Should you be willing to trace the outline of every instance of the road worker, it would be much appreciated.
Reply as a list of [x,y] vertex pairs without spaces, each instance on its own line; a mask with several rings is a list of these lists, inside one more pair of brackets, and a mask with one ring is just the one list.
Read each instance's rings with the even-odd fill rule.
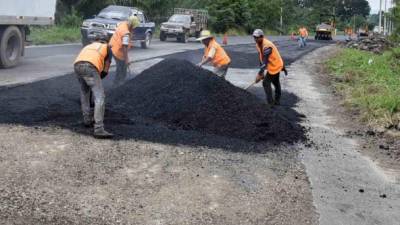
[[309,34],[308,35],[308,30],[303,26],[301,26],[299,30],[299,37],[300,47],[302,47],[302,48],[306,46],[307,44],[306,42],[308,38]]
[[200,36],[197,40],[202,42],[204,44],[205,48],[204,55],[201,62],[197,65],[200,66],[200,67],[208,63],[212,63],[214,67],[214,71],[213,71],[216,75],[225,79],[231,60],[230,58],[222,47],[216,42],[215,37],[211,35],[210,31],[206,30],[203,31],[202,31]]
[[[110,47],[107,43],[107,34],[97,34],[89,38],[94,39],[93,43],[83,48],[74,63],[74,70],[80,84],[81,92],[81,106],[84,124],[86,127],[90,127],[94,126],[94,137],[99,138],[112,138],[114,135],[104,130],[104,125],[105,99],[105,94],[102,82],[102,79],[107,76],[112,59],[112,55]],[[91,95],[93,95],[94,101],[94,112],[91,112],[90,101],[91,103]]]
[[127,70],[129,65],[129,61],[128,52],[129,47],[133,33],[133,31],[140,23],[139,19],[135,16],[132,16],[128,18],[128,20],[120,23],[117,28],[110,41],[110,45],[112,50],[112,53],[116,62],[116,76],[114,82],[114,86],[121,85],[125,81],[127,74]]
[[[262,29],[256,29],[253,33],[253,35],[259,55],[260,65],[260,69],[256,78],[256,84],[262,80],[263,80],[263,86],[266,94],[268,105],[280,105],[281,92],[280,77],[280,72],[283,71],[286,73],[283,60],[276,46],[270,41],[265,38]],[[272,95],[272,91],[271,82],[275,88],[275,99]]]

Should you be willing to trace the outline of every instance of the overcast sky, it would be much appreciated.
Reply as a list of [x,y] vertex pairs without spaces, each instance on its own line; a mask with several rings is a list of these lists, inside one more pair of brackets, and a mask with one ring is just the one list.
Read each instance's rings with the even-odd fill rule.
[[[368,0],[369,3],[371,7],[371,13],[377,13],[379,10],[379,6],[380,0]],[[388,9],[390,6],[390,2],[391,4],[392,0],[387,0],[387,5]],[[382,0],[382,9],[384,9],[385,0]]]

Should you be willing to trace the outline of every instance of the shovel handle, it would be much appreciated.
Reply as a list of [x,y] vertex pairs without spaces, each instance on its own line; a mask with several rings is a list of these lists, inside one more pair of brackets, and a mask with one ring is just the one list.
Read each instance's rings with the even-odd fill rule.
[[246,88],[244,89],[247,90],[256,84],[256,82],[254,82],[251,84]]

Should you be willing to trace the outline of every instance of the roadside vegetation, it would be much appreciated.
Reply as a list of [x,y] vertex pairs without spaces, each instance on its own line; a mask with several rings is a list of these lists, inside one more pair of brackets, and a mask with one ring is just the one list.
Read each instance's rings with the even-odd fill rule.
[[81,36],[80,31],[80,27],[82,23],[83,19],[76,10],[72,9],[70,13],[64,16],[58,21],[56,25],[44,27],[40,26],[31,26],[30,29],[29,41],[34,45],[51,44],[59,44],[80,42]]
[[340,94],[343,95],[346,106],[359,111],[363,121],[373,126],[380,126],[384,125],[385,128],[395,128],[400,129],[400,73],[400,48],[395,48],[386,52],[382,55],[378,55],[368,52],[351,49],[344,49],[336,56],[327,62],[328,69],[335,77],[335,87]]
[[80,42],[81,36],[79,27],[52,26],[50,27],[32,27],[31,29],[31,33],[29,37],[29,41],[30,41],[32,45],[54,44],[58,44],[71,43]]

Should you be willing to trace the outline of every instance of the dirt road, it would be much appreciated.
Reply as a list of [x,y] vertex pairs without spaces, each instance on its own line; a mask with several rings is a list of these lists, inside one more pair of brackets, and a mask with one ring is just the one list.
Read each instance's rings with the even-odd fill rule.
[[[353,140],[342,137],[340,129],[330,125],[335,118],[329,116],[326,110],[329,106],[324,103],[324,87],[315,83],[321,56],[332,52],[326,48],[315,51],[298,62],[298,58],[314,49],[322,47],[324,43],[312,42],[307,50],[298,50],[295,43],[282,40],[279,44],[286,63],[292,63],[289,78],[282,78],[284,93],[281,106],[273,109],[289,121],[306,128],[309,141],[292,144],[257,143],[190,130],[176,129],[145,117],[128,117],[113,108],[106,113],[106,124],[117,136],[116,140],[100,141],[92,138],[89,130],[82,127],[80,119],[78,85],[74,77],[70,75],[13,88],[2,88],[0,94],[0,224],[299,224],[397,224],[400,208],[399,184],[385,179],[383,173],[357,151],[357,146]],[[234,61],[227,78],[230,83],[243,88],[254,80],[257,69],[255,49],[253,45],[230,46],[228,50]],[[196,62],[201,51],[193,51],[164,57],[191,59]],[[139,72],[163,59],[157,58],[135,64],[135,73]],[[249,91],[261,99],[265,98],[261,87],[257,85]],[[108,94],[114,92],[109,86],[112,75],[106,83]],[[382,193],[388,197],[381,198]]]

